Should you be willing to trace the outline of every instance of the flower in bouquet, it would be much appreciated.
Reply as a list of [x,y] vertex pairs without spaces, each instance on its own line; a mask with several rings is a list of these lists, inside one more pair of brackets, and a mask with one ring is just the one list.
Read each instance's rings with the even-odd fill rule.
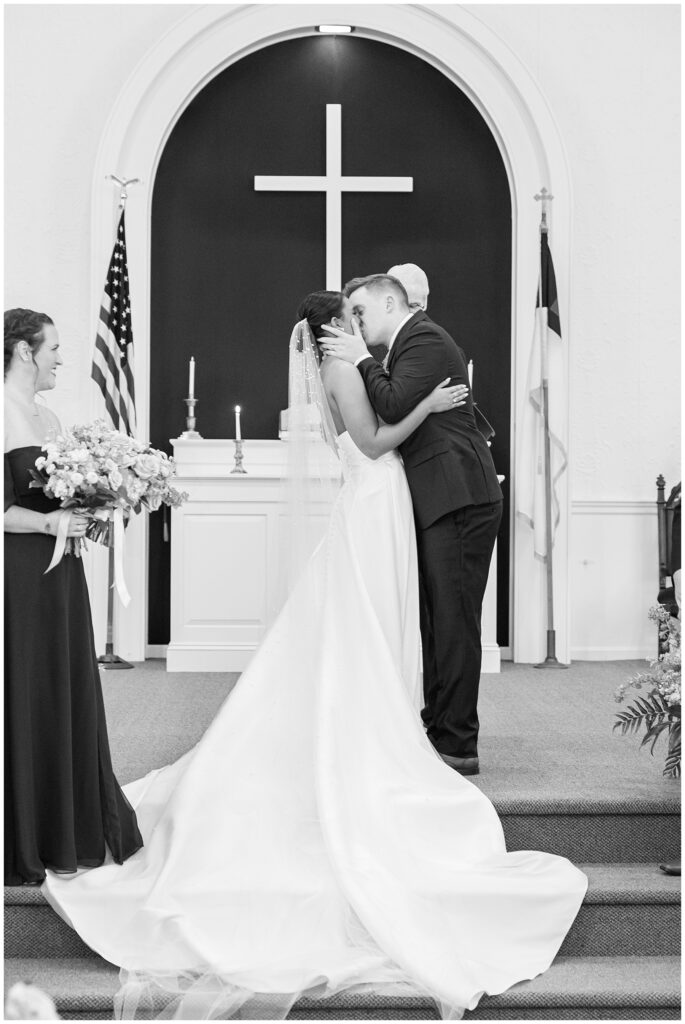
[[[174,460],[165,453],[109,427],[104,421],[98,420],[89,425],[77,426],[53,436],[43,448],[45,454],[37,459],[31,486],[42,488],[47,495],[58,499],[65,510],[77,510],[90,518],[85,536],[110,545],[112,536],[111,525],[116,516],[127,517],[144,509],[152,512],[164,504],[177,508],[188,496],[171,486],[175,471]],[[71,539],[65,550],[78,554],[81,542]]]
[[680,775],[681,743],[681,621],[670,615],[667,609],[659,605],[649,609],[649,618],[658,624],[660,640],[664,650],[656,660],[650,662],[650,671],[638,674],[617,688],[615,695],[616,703],[624,703],[629,689],[644,691],[643,695],[633,698],[633,702],[623,711],[618,713],[614,729],[620,729],[622,734],[637,733],[644,727],[645,731],[641,746],[651,743],[652,755],[659,736],[665,731],[668,736],[668,749],[663,774],[674,779]]

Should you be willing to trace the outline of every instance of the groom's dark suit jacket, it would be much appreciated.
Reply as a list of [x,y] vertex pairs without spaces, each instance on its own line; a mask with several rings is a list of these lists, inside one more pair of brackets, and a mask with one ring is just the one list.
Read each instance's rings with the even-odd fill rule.
[[[424,529],[446,514],[468,505],[481,505],[501,500],[502,496],[490,450],[476,425],[470,393],[465,405],[448,412],[429,415],[423,423],[400,447],[418,526]],[[386,371],[372,359],[364,360],[358,365],[373,407],[385,422],[394,423],[403,418],[442,380],[449,376],[451,385],[469,383],[464,353],[445,330],[431,321],[423,311],[418,311],[400,330],[390,351]]]

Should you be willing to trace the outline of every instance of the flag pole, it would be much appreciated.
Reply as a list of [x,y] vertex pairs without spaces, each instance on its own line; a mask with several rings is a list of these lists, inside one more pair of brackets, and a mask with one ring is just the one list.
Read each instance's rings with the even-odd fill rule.
[[556,653],[556,634],[554,626],[553,557],[552,513],[551,446],[549,412],[549,365],[547,348],[548,344],[548,310],[542,299],[542,278],[544,271],[542,257],[542,236],[548,234],[547,215],[547,202],[555,198],[544,188],[534,198],[542,203],[542,210],[540,228],[540,272],[539,276],[538,307],[541,311],[541,355],[544,443],[545,501],[546,551],[547,628],[546,632],[547,652],[545,660],[533,666],[539,668],[565,669],[569,667],[557,660]]
[[[114,605],[115,568],[114,557],[114,549],[111,544],[108,549],[108,591],[106,645],[105,654],[97,658],[98,663],[104,670],[117,670],[132,669],[133,665],[114,653],[114,631],[113,627]],[[119,209],[124,212],[128,195],[126,186],[139,182],[138,178],[123,180],[114,175],[106,175],[107,179],[115,181],[120,188],[120,196]]]

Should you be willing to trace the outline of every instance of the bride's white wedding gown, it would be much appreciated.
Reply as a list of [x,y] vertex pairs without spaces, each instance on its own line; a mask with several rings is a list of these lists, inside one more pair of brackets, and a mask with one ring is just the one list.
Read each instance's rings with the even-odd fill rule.
[[[178,761],[124,788],[136,811],[146,846],[122,865],[109,864],[69,876],[49,873],[43,889],[51,904],[101,956],[125,969],[117,1012],[131,1017],[152,982],[187,994],[172,1006],[179,1016],[283,1015],[302,992],[329,993],[361,984],[410,980],[432,994],[451,1015],[475,1006],[483,992],[497,993],[548,968],[580,907],[587,885],[585,876],[565,859],[540,852],[506,852],[502,829],[492,803],[472,784],[443,763],[426,738],[419,716],[419,643],[416,547],[410,497],[401,461],[395,453],[369,461],[345,433],[339,439],[345,479],[326,534],[286,606],[201,741]],[[258,992],[258,1014],[239,1003]]]

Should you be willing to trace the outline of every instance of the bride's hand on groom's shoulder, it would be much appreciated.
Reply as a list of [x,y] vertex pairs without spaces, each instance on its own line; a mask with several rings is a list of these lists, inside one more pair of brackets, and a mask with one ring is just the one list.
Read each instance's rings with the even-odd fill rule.
[[469,389],[464,385],[457,385],[449,386],[450,376],[444,380],[427,396],[426,401],[428,405],[429,412],[434,413],[445,412],[459,407],[465,404]]
[[332,336],[320,339],[321,347],[326,355],[331,355],[349,362],[353,363],[362,356],[368,355],[369,353],[356,321],[352,319],[352,335],[330,324],[323,324],[322,329]]

